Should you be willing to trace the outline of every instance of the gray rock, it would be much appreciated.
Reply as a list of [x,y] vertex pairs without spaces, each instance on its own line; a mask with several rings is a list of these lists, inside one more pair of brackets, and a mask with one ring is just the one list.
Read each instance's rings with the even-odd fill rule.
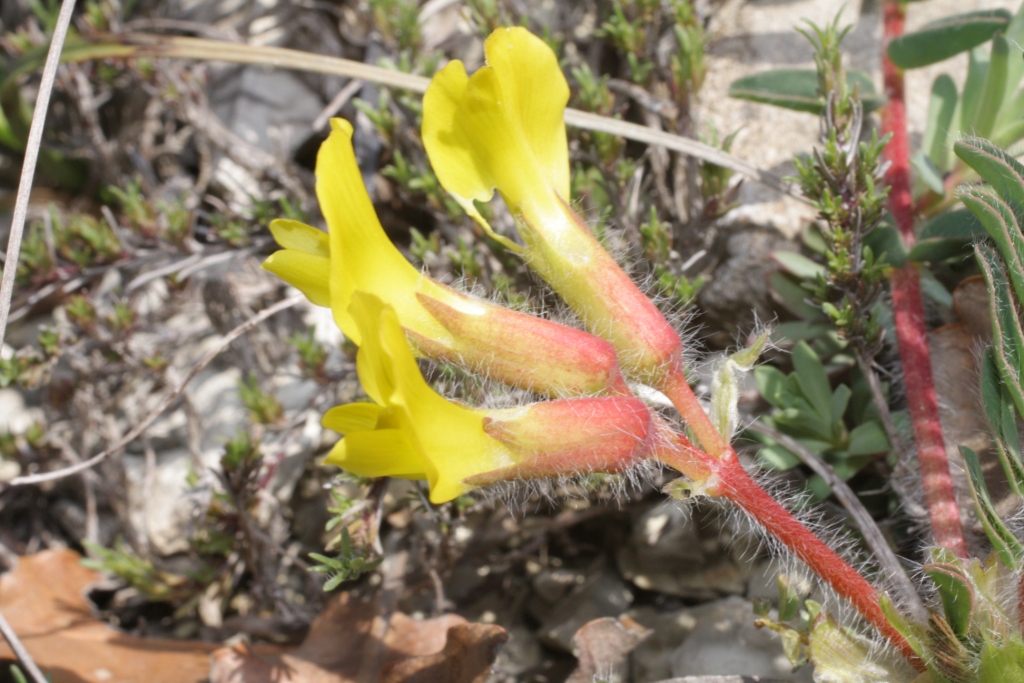
[[571,652],[573,637],[580,628],[589,621],[602,617],[617,617],[628,610],[633,600],[633,594],[613,569],[602,560],[584,582],[576,587],[553,607],[548,618],[543,623],[540,630],[541,639],[550,646]]
[[778,250],[796,250],[795,245],[773,228],[746,222],[738,222],[721,228],[712,251],[718,256],[719,262],[708,282],[699,290],[697,299],[705,317],[723,332],[714,339],[717,345],[728,346],[734,343],[737,335],[749,333],[757,323],[772,320],[776,305],[772,302],[769,275],[780,268],[771,258],[771,252]]
[[728,594],[739,594],[745,592],[746,570],[727,553],[720,542],[721,528],[714,513],[696,507],[685,509],[676,503],[670,502],[650,509],[638,518],[634,525],[631,540],[616,551],[616,561],[622,575],[640,588],[692,599],[709,600]]
[[769,630],[757,628],[754,624],[755,616],[750,602],[740,597],[731,597],[699,607],[691,612],[697,621],[688,637],[671,655],[671,667],[673,676],[724,675],[741,675],[770,677],[783,680],[812,681],[812,672],[808,666],[793,674],[791,665],[785,656],[778,636]]

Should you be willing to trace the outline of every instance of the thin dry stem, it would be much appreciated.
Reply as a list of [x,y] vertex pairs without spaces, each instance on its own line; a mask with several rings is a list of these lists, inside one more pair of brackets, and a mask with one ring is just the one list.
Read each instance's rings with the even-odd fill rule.
[[[419,93],[424,93],[430,81],[426,78],[351,60],[283,48],[196,38],[159,36],[141,33],[129,33],[121,35],[104,35],[91,39],[90,49],[84,49],[68,57],[69,61],[80,61],[101,58],[132,58],[143,56],[194,59],[257,65],[344,76]],[[765,186],[800,199],[804,199],[796,185],[714,147],[689,138],[604,116],[567,108],[564,117],[567,125],[614,135],[679,152],[727,168]]]
[[4,341],[11,304],[21,245],[38,155],[41,147],[43,131],[57,69],[60,63],[60,56],[67,34],[76,0],[63,0],[45,63],[30,127],[9,235],[0,288],[0,347]]
[[47,679],[38,667],[2,613],[0,613],[0,633],[8,644],[18,661],[24,673],[26,673],[34,683],[48,683]]

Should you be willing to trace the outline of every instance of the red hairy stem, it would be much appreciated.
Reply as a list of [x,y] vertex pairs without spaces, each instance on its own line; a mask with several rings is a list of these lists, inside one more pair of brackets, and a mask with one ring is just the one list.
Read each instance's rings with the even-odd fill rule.
[[[925,496],[935,542],[964,558],[968,557],[962,524],[944,442],[926,337],[925,321],[919,274],[915,265],[909,262],[902,267],[894,270],[890,278],[894,319],[910,414],[912,422]],[[904,7],[895,0],[884,0],[883,76],[887,101],[882,113],[882,133],[893,135],[883,153],[889,165],[885,179],[890,187],[889,206],[908,250],[915,241],[913,203],[910,186],[910,161],[903,74],[888,58],[886,48],[889,40],[902,34],[904,25]]]
[[725,497],[744,511],[805,564],[837,593],[850,603],[865,620],[873,626],[916,666],[920,667],[921,663],[905,639],[887,620],[880,606],[878,592],[868,581],[754,481],[746,471],[730,447],[722,457],[714,457],[697,449],[681,435],[677,435],[676,447],[672,448],[670,442],[658,456],[661,461],[703,484],[702,488],[707,494]]
[[868,581],[755,482],[733,455],[716,474],[720,482],[718,492],[749,514],[774,537],[780,541],[836,592],[850,603],[865,620],[877,629],[895,647],[916,666],[920,667],[920,661],[906,640],[889,622],[880,606],[878,592]]
[[714,425],[690,386],[680,363],[677,363],[657,387],[669,398],[705,451],[715,457],[722,457],[730,448]]

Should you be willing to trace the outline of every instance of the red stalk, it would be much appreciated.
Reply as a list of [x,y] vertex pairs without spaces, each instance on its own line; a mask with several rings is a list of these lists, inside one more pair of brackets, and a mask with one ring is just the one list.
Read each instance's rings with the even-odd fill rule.
[[676,443],[668,445],[658,456],[662,461],[693,479],[707,483],[709,494],[723,496],[745,511],[772,536],[781,542],[837,593],[849,602],[867,622],[873,626],[916,666],[920,667],[920,661],[908,643],[889,622],[881,609],[877,590],[852,567],[755,482],[746,471],[731,448],[721,457],[714,457],[698,450],[683,437],[678,434]]
[[[894,270],[890,278],[894,318],[906,390],[927,506],[935,542],[964,558],[968,556],[960,514],[955,494],[944,442],[926,337],[925,318],[918,271],[910,262]],[[889,40],[904,33],[904,7],[895,0],[884,0],[883,76],[887,101],[882,113],[882,133],[893,135],[883,153],[890,165],[885,177],[890,188],[889,207],[908,250],[915,243],[914,214],[910,183],[909,143],[907,133],[903,72],[887,58],[886,48]]]
[[729,446],[716,429],[688,383],[680,361],[665,376],[657,388],[663,392],[672,402],[705,451],[715,457],[721,457],[729,451]]

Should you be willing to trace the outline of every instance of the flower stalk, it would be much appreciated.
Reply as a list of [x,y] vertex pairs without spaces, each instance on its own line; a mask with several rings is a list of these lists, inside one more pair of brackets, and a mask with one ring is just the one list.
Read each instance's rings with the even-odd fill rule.
[[[951,476],[941,424],[928,347],[919,272],[914,264],[909,262],[893,271],[890,278],[893,311],[900,355],[925,497],[935,542],[964,558],[968,556],[961,518]],[[903,33],[905,8],[898,0],[884,0],[883,76],[887,103],[882,113],[882,133],[892,136],[883,153],[889,165],[885,178],[890,187],[889,207],[907,249],[915,242],[913,205],[910,182],[910,160],[903,73],[887,56],[886,44]]]

